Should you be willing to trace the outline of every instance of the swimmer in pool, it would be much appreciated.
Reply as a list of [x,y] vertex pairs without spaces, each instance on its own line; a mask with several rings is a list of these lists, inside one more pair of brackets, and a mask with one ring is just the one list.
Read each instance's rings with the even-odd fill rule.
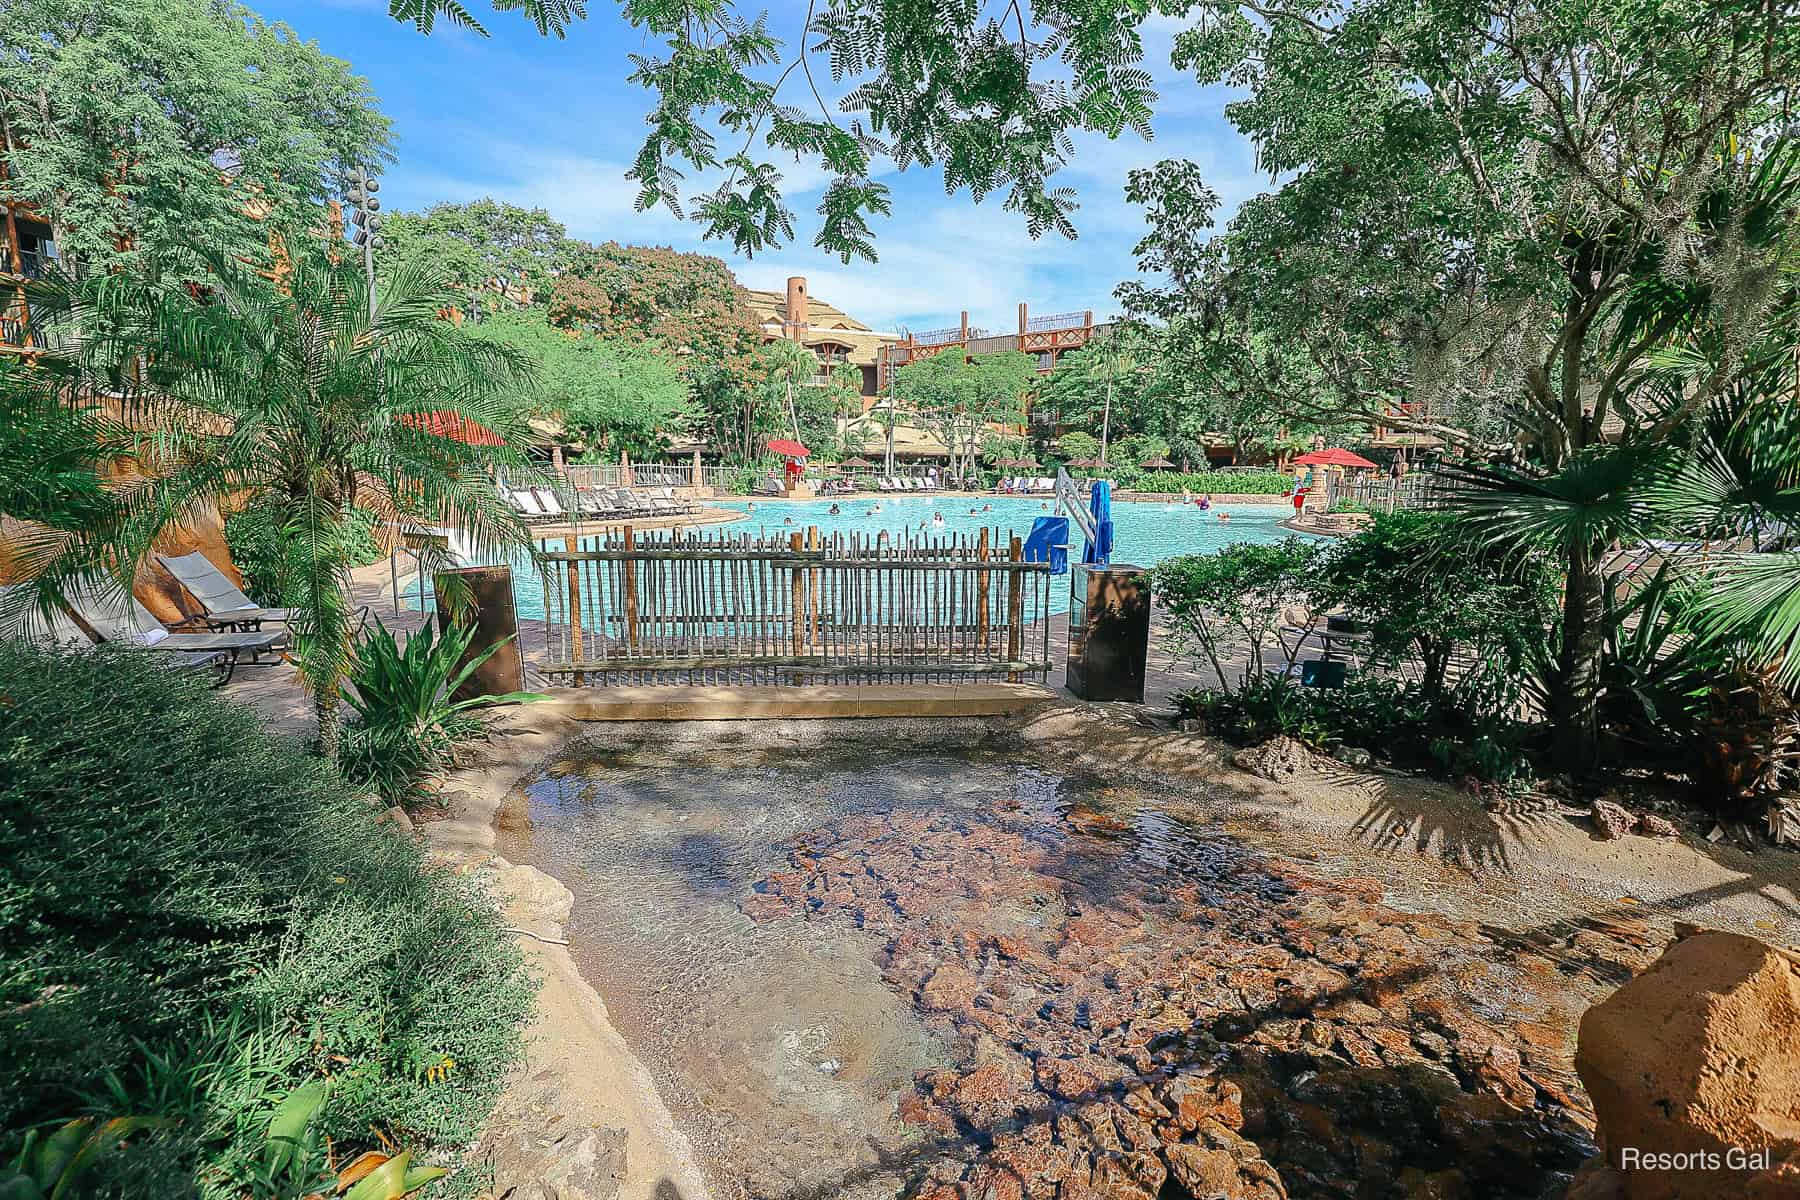
[[991,505],[987,504],[984,504],[981,509],[982,512],[991,512]]
[[794,523],[792,517],[785,517],[783,521],[783,525],[791,525]]
[[830,515],[840,515],[841,509],[839,505],[835,502],[830,506],[828,511]]
[[1218,522],[1228,522],[1230,519],[1230,514],[1222,510],[1217,513]]
[[942,528],[945,522],[941,514],[934,514],[931,523],[934,528]]

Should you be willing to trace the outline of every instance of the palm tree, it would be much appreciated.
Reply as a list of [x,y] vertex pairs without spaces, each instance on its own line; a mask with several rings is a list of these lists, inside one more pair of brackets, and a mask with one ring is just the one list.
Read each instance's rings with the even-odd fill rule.
[[217,507],[224,512],[251,502],[272,511],[290,542],[293,590],[284,599],[297,613],[290,626],[301,681],[315,699],[320,753],[336,758],[342,685],[353,650],[354,608],[350,599],[349,514],[362,509],[389,543],[433,544],[418,534],[442,525],[459,528],[482,552],[529,544],[525,528],[494,485],[496,467],[524,465],[519,448],[529,436],[519,395],[535,386],[528,364],[510,348],[468,337],[442,315],[456,304],[456,294],[426,266],[405,266],[384,283],[372,306],[362,270],[322,249],[300,255],[277,286],[238,262],[212,255],[207,285],[164,286],[119,276],[74,291],[73,305],[88,336],[83,361],[111,379],[135,436],[136,473],[114,493],[118,517],[89,538],[80,557],[106,559],[126,581],[160,537]]

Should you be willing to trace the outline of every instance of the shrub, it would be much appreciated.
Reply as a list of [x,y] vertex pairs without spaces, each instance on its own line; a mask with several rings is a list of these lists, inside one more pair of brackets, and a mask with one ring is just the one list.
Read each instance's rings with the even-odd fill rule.
[[1213,668],[1222,692],[1232,692],[1239,659],[1258,668],[1248,672],[1248,679],[1259,678],[1263,649],[1279,643],[1277,635],[1284,608],[1309,604],[1321,551],[1317,545],[1290,537],[1277,544],[1237,544],[1213,554],[1181,556],[1161,562],[1150,574],[1152,593],[1169,614],[1175,650]]
[[[266,1130],[271,1096],[323,1075],[334,1081],[321,1129],[344,1152],[369,1144],[375,1130],[403,1145],[453,1152],[476,1134],[518,1049],[531,997],[521,957],[475,884],[427,863],[415,842],[372,820],[370,802],[296,744],[266,732],[255,715],[208,692],[202,679],[169,671],[149,653],[108,647],[73,655],[0,640],[0,1029],[0,1135],[56,1114],[73,1115],[111,1072],[127,1082],[144,1078],[144,1063],[209,1038],[209,1015],[239,1010],[262,1039],[270,1076],[242,1089],[219,1145],[192,1128],[176,1131],[170,1156],[187,1186],[137,1181],[129,1195],[239,1195],[229,1165],[255,1156],[239,1143]],[[111,1111],[155,1114],[164,1091],[127,1083]]]
[[1197,688],[1174,697],[1181,715],[1203,719],[1210,733],[1242,746],[1280,735],[1291,736],[1319,749],[1354,746],[1368,749],[1391,761],[1458,779],[1469,775],[1503,786],[1518,786],[1530,780],[1533,770],[1525,747],[1533,730],[1525,724],[1485,710],[1478,698],[1455,692],[1430,696],[1417,684],[1373,674],[1352,675],[1341,689],[1303,688],[1282,677],[1263,674],[1248,679],[1236,693]]
[[1490,542],[1469,535],[1455,516],[1446,512],[1402,511],[1377,516],[1368,528],[1335,544],[1322,560],[1317,599],[1322,606],[1337,607],[1368,628],[1372,662],[1391,666],[1414,654],[1423,665],[1422,688],[1428,698],[1445,691],[1453,658],[1460,649],[1470,657],[1457,683],[1466,696],[1480,695],[1495,710],[1511,707],[1519,697],[1524,663],[1553,623],[1557,588],[1555,575],[1542,556],[1497,548]]
[[1120,491],[1172,494],[1188,491],[1195,495],[1284,495],[1293,489],[1293,477],[1278,471],[1222,471],[1182,472],[1145,470],[1135,466],[1114,466],[1109,463],[1107,473]]
[[[287,607],[296,597],[290,594],[291,564],[297,561],[287,532],[267,506],[254,506],[228,516],[225,523],[225,537],[233,561],[242,576],[246,593],[259,603],[272,607]],[[352,507],[344,511],[342,532],[352,566],[366,566],[386,557],[375,536],[375,517],[366,510]]]
[[354,715],[346,730],[338,761],[346,776],[375,788],[389,803],[401,803],[413,797],[421,776],[447,761],[458,745],[482,737],[485,731],[475,711],[493,705],[542,699],[541,694],[524,692],[455,700],[451,694],[506,643],[497,644],[463,662],[463,657],[476,631],[455,625],[441,634],[429,624],[409,636],[403,648],[391,632],[380,624],[358,642],[348,680],[352,686],[347,698]]

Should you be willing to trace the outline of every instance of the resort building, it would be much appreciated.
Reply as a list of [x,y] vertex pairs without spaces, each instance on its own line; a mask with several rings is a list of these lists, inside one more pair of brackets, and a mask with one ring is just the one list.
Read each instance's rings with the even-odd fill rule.
[[900,340],[895,334],[881,333],[830,304],[810,295],[806,278],[798,276],[788,278],[785,293],[745,288],[745,303],[761,325],[765,342],[791,340],[811,349],[819,361],[818,376],[822,383],[839,364],[854,366],[861,374],[860,391],[865,412],[874,406],[885,378],[881,373],[885,350]]
[[43,346],[33,332],[24,285],[28,280],[40,277],[58,256],[53,226],[30,206],[12,199],[4,185],[10,171],[4,157],[0,156],[0,206],[4,206],[4,225],[0,227],[0,353],[26,353]]
[[911,362],[932,357],[958,346],[966,358],[1015,351],[1034,356],[1039,374],[1051,373],[1065,354],[1082,348],[1110,326],[1096,324],[1092,310],[1031,317],[1026,302],[1017,305],[1017,331],[998,335],[970,325],[967,310],[961,312],[959,326],[916,333],[897,339],[884,350],[880,382],[885,386],[887,372]]

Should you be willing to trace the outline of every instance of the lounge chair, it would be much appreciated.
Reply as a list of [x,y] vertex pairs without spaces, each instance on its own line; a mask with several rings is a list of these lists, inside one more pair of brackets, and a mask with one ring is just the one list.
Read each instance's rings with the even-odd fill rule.
[[[77,625],[62,608],[56,608],[46,623],[40,615],[12,611],[12,605],[21,599],[23,589],[21,585],[0,586],[0,613],[6,614],[7,627],[0,631],[0,635],[23,637],[57,648],[92,648],[95,644],[93,637]],[[213,668],[219,671],[221,685],[228,676],[227,655],[222,651],[179,650],[171,652],[162,659],[168,666],[177,669],[200,669]]]
[[548,488],[532,488],[532,492],[548,518],[553,519],[562,518],[568,515],[553,491]]
[[517,490],[506,493],[506,498],[525,519],[528,523],[541,520],[547,515],[534,494],[528,490]]
[[260,630],[264,622],[285,623],[290,619],[290,609],[258,606],[200,552],[179,556],[158,555],[158,560],[204,611],[201,621],[214,630]]
[[192,633],[172,633],[133,597],[109,597],[90,588],[76,588],[67,593],[68,607],[75,617],[100,642],[128,642],[166,654],[223,654],[225,658],[220,686],[227,683],[245,654],[254,662],[262,654],[276,651],[285,634],[277,631],[243,631]]

